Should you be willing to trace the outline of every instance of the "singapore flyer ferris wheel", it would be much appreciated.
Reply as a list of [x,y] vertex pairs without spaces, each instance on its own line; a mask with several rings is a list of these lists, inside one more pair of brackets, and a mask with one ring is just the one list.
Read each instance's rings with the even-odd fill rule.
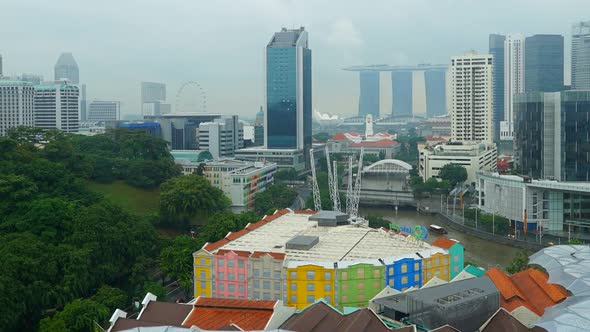
[[176,96],[176,113],[201,112],[206,112],[207,108],[207,100],[206,95],[204,90],[198,82],[194,81],[189,81],[183,83],[179,89]]

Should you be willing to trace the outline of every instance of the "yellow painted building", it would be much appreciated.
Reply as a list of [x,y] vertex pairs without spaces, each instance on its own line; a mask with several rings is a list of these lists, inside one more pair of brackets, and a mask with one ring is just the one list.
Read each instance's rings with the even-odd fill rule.
[[213,269],[214,260],[212,254],[205,250],[201,249],[193,254],[194,276],[194,294],[195,298],[199,296],[210,297],[214,297],[213,290],[213,276],[214,278]]
[[431,279],[435,276],[443,280],[448,281],[450,280],[450,257],[448,253],[442,253],[438,252],[424,258],[422,263],[423,265],[423,284],[427,283]]
[[322,298],[331,305],[335,305],[335,283],[334,281],[335,275],[333,267],[309,264],[296,266],[302,262],[292,262],[287,265],[287,283],[286,287],[287,291],[287,296],[286,301],[288,306],[292,306],[301,309],[306,307],[310,304]]

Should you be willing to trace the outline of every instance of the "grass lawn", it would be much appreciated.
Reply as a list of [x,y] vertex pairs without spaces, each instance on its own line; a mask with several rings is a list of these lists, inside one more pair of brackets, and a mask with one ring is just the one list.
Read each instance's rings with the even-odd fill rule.
[[159,188],[149,189],[143,189],[134,187],[127,184],[123,181],[114,181],[113,183],[107,184],[92,182],[88,182],[89,188],[93,191],[101,193],[105,195],[105,197],[132,213],[140,215],[144,215],[155,212],[159,209]]

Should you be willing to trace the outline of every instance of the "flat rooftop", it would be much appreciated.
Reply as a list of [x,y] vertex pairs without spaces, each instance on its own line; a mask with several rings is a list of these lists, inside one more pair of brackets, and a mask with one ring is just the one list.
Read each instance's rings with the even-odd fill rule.
[[[273,252],[286,254],[285,260],[303,262],[323,262],[331,264],[338,261],[360,261],[381,259],[385,260],[389,258],[412,254],[419,252],[427,256],[434,252],[431,245],[423,241],[417,242],[402,235],[388,232],[382,229],[374,229],[359,225],[347,225],[328,227],[319,227],[318,222],[309,219],[314,215],[310,213],[296,213],[290,211],[257,227],[249,227],[250,231],[245,232],[241,231],[242,235],[216,249],[231,250]],[[307,250],[286,249],[286,243],[297,236],[319,237],[319,242]]]

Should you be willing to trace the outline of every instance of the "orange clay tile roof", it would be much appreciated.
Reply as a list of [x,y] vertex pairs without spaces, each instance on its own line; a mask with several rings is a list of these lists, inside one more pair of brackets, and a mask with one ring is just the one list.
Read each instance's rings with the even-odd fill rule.
[[388,139],[382,139],[384,140],[374,141],[364,141],[357,143],[351,143],[350,146],[353,147],[390,147],[395,145],[396,141]]
[[189,327],[194,325],[201,329],[210,330],[215,330],[233,323],[244,330],[264,330],[274,312],[274,308],[278,301],[250,300],[230,299],[208,298],[199,297],[195,303],[194,308],[183,323],[183,325]]
[[210,252],[211,252],[221,247],[230,241],[224,238],[216,242],[210,243],[209,242],[204,245],[203,248],[204,249]]
[[233,250],[229,250],[221,249],[216,252],[217,255],[223,255],[227,254],[231,252],[235,253],[238,256],[244,257],[248,257],[250,256],[250,252],[249,251]]
[[496,268],[492,268],[485,273],[489,276],[501,293],[501,306],[510,312],[519,307],[524,306],[539,316],[543,315],[546,308],[554,305],[563,300],[568,296],[566,290],[561,286],[547,283],[548,277],[540,271],[530,268],[515,274],[511,276],[507,276],[504,272]]
[[445,237],[440,237],[433,241],[432,245],[445,249],[450,249],[453,245],[457,244],[457,242],[453,240],[449,239]]
[[285,256],[285,254],[283,253],[265,252],[261,251],[256,251],[251,254],[252,259],[253,258],[257,258],[261,257],[265,255],[268,255],[274,258],[274,259],[283,260],[284,260]]
[[306,210],[295,210],[294,212],[297,214],[307,214],[312,215],[317,213],[317,211],[308,209]]
[[244,235],[249,232],[249,230],[245,228],[241,230],[236,232],[231,232],[227,234],[225,238],[231,241],[232,241]]
[[334,135],[333,135],[331,139],[331,140],[336,141],[348,141],[349,139],[342,133],[338,133]]

